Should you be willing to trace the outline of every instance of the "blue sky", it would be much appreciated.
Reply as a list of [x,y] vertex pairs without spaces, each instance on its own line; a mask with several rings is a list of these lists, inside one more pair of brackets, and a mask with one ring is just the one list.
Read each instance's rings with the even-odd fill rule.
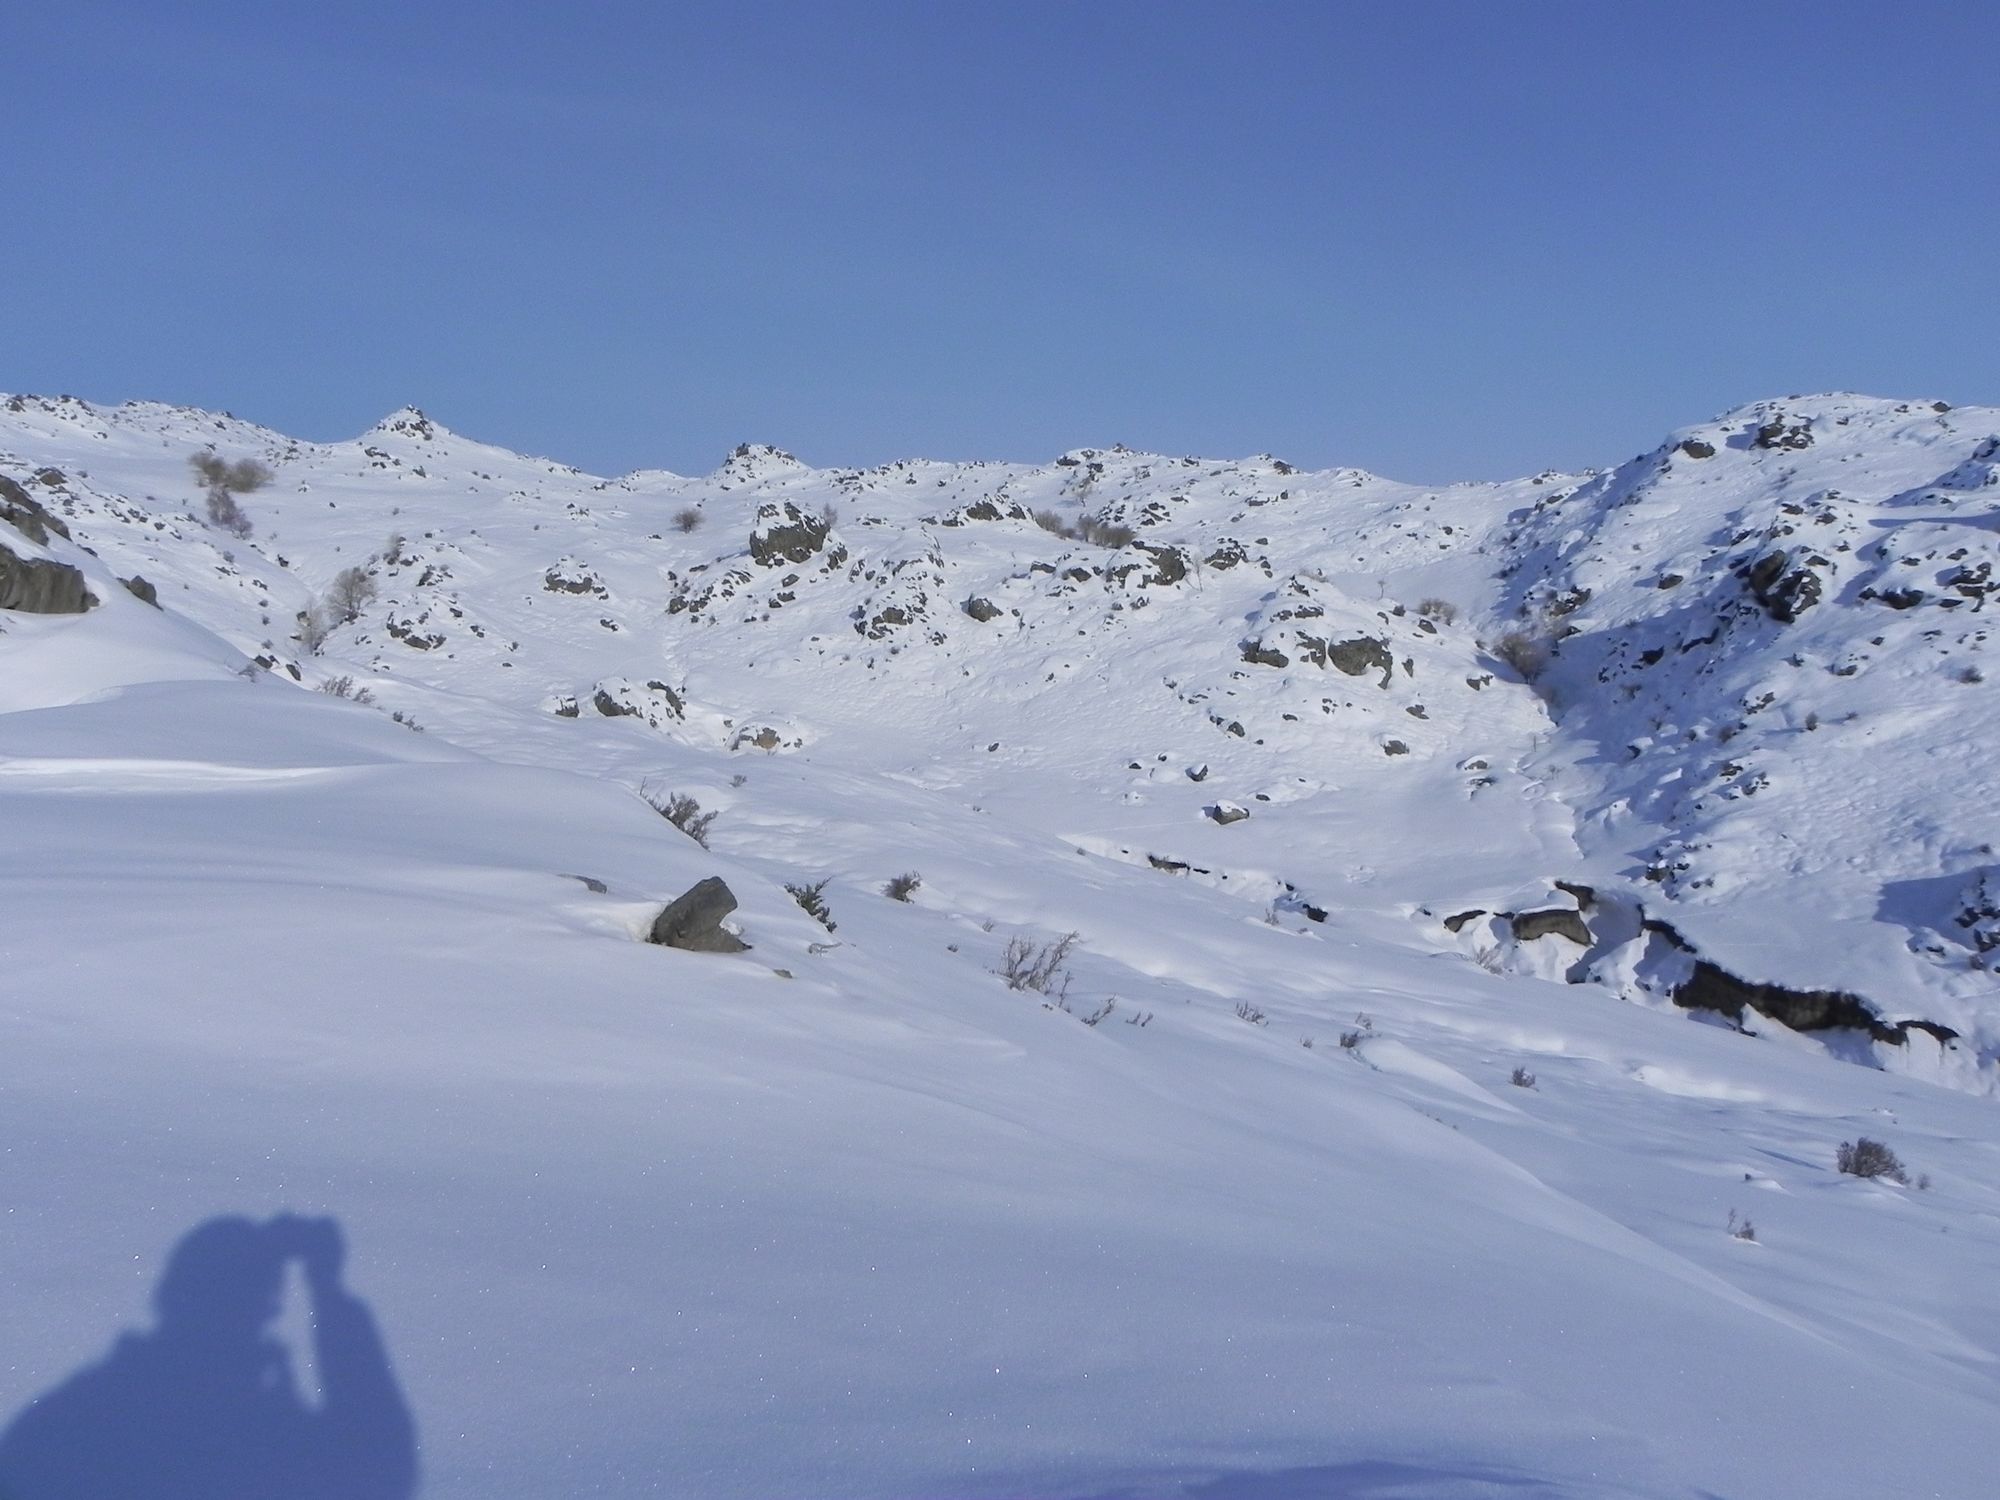
[[2000,110],[1990,62],[1996,15],[1986,4],[1781,4],[731,4],[62,4],[9,7],[0,29],[9,63],[0,176],[1,388],[222,407],[311,439],[351,436],[405,402],[470,435],[612,473],[647,464],[704,473],[738,440],[772,441],[824,466],[926,456],[1042,459],[1087,443],[1361,466],[1416,481],[1490,477],[1623,460],[1674,427],[1755,397],[1822,388],[2000,403]]

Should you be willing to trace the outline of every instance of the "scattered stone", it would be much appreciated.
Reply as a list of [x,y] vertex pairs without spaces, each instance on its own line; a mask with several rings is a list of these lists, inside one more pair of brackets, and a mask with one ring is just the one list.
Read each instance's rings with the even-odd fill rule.
[[1205,815],[1222,827],[1247,819],[1250,815],[1249,811],[1239,805],[1229,802],[1219,802],[1204,809]]
[[157,589],[140,575],[136,574],[120,581],[131,594],[142,602],[158,608]]

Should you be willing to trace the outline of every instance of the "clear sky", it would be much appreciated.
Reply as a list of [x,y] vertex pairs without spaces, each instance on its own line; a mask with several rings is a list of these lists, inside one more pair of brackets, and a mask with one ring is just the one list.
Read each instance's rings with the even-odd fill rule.
[[823,466],[914,456],[1044,459],[1081,444],[1356,465],[1416,481],[1480,478],[1620,461],[1677,427],[1754,397],[1833,388],[2000,404],[2000,13],[1989,1],[1868,3],[1008,3],[345,3],[45,2],[0,13],[0,388],[221,407],[311,439],[350,437],[405,402],[472,436],[612,473],[643,465],[705,473],[739,440],[771,441]]

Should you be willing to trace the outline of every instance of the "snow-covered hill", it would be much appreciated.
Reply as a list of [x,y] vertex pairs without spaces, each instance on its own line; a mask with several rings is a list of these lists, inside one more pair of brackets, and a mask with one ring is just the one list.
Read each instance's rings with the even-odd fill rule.
[[[1426,490],[1357,472],[1080,449],[1045,465],[919,462],[832,472],[747,444],[709,475],[600,478],[463,439],[413,409],[330,446],[190,409],[17,396],[0,407],[0,878],[6,1263],[20,1266],[2,1405],[15,1411],[130,1323],[176,1235],[220,1211],[337,1214],[417,1420],[428,1494],[1440,1494],[1985,1494],[2000,1342],[1993,1093],[2000,1066],[2000,884],[1983,614],[2000,510],[2000,411],[1829,395],[1744,407],[1608,472]],[[692,955],[639,942],[662,904],[711,874],[728,881],[747,953]],[[268,465],[240,537],[207,517],[190,457]],[[1911,1164],[1903,1188],[1835,1173],[1838,1144],[1881,1137]],[[1074,932],[1065,990],[1011,989],[995,971]],[[633,793],[689,795],[715,817],[702,849]],[[785,891],[822,882],[831,931]]]

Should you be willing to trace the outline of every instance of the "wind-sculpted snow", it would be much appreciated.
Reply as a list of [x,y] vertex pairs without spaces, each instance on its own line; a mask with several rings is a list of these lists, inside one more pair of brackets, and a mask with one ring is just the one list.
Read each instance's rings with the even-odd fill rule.
[[[0,612],[0,1127],[9,1344],[0,1422],[105,1356],[183,1233],[224,1216],[337,1218],[418,1437],[425,1496],[1278,1494],[1986,1494],[2000,1355],[1992,1101],[2000,924],[1984,629],[2000,414],[1829,396],[1745,407],[1610,472],[1425,490],[1350,471],[1078,449],[1045,465],[912,461],[839,472],[746,444],[709,475],[602,478],[467,440],[409,408],[348,443],[314,444],[189,409],[13,397],[0,410],[1,541],[82,576],[86,613]],[[743,952],[697,954],[645,943],[667,902],[722,881]],[[241,539],[206,524],[189,457],[269,465]],[[295,1322],[242,1337],[270,1381],[313,1380]],[[1908,1184],[1840,1175],[1836,1148],[1865,1134],[1901,1154]]]

